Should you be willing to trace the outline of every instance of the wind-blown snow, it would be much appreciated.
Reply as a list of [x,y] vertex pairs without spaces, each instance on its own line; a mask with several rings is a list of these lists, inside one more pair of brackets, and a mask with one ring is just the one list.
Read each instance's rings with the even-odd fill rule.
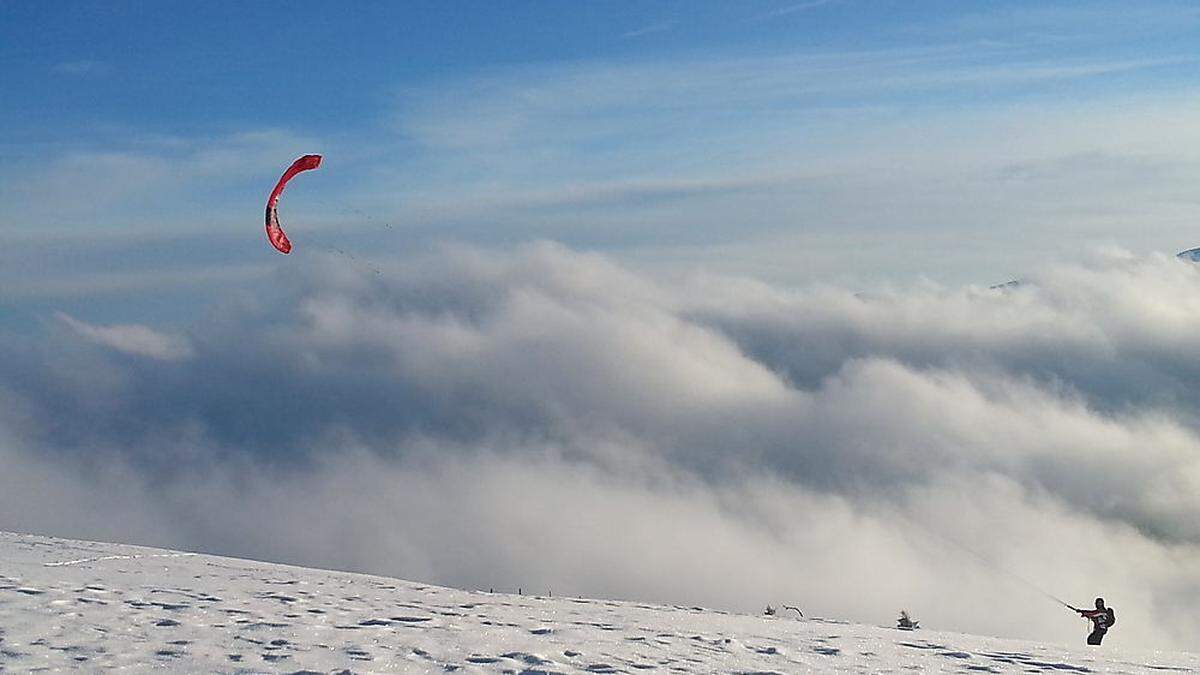
[[1077,673],[1200,672],[1200,654],[1082,647],[1074,648],[929,630],[905,631],[825,619],[739,615],[704,608],[459,590],[381,577],[139,547],[0,533],[0,670],[58,670],[161,669],[196,672],[289,672],[349,670],[353,672],[694,673],[900,672]]

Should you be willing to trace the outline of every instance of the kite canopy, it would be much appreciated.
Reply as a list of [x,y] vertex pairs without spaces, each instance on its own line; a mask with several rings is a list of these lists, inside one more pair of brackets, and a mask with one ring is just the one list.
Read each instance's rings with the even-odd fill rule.
[[321,165],[322,155],[310,154],[296,159],[282,175],[270,194],[266,206],[265,220],[266,234],[272,246],[281,253],[287,254],[292,250],[292,245],[279,223],[277,212],[277,205],[280,197],[288,182],[295,176],[304,171],[316,169]]

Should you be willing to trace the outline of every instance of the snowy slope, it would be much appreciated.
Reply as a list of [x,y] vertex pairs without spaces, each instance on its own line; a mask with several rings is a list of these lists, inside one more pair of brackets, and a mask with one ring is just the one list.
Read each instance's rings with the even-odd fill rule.
[[549,598],[466,591],[371,576],[129,546],[0,533],[0,671],[129,669],[138,670],[249,672],[350,671],[356,672],[667,673],[907,672],[1073,673],[1200,672],[1200,655],[1066,647],[923,630],[911,632],[825,620],[734,615],[706,609],[571,598]]

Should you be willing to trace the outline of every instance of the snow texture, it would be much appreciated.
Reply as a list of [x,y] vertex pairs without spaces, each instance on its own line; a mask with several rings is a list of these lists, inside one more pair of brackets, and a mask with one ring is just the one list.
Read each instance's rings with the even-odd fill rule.
[[1135,673],[1200,672],[1200,655],[1051,645],[927,630],[905,631],[817,618],[736,615],[706,608],[459,590],[360,574],[313,569],[125,545],[77,541],[0,532],[0,671],[161,670],[180,672],[332,672],[661,673],[940,672],[967,673]]

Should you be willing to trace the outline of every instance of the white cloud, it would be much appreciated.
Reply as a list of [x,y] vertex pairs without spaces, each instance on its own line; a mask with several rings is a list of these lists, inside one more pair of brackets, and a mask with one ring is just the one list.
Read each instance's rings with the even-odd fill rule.
[[[1014,292],[922,286],[863,297],[839,288],[792,289],[712,276],[662,284],[599,257],[541,244],[505,254],[451,248],[372,274],[337,265],[290,270],[268,297],[220,308],[190,330],[191,358],[146,364],[52,339],[31,344],[9,335],[0,343],[1,409],[0,527],[119,539],[371,571],[467,586],[533,588],[758,610],[767,602],[797,604],[814,614],[884,622],[905,606],[936,627],[1065,641],[1081,639],[1075,618],[1016,576],[1075,604],[1103,594],[1123,617],[1113,644],[1195,649],[1200,560],[1200,420],[1195,362],[1200,271],[1169,258],[1114,255],[1043,269]],[[84,325],[85,332],[129,347],[129,333]]]
[[787,5],[762,14],[757,17],[758,19],[779,17],[811,10],[840,1],[841,0],[810,0],[808,1]]
[[74,76],[103,75],[111,72],[113,68],[111,64],[103,61],[86,59],[81,60],[67,61],[56,64],[53,68],[54,73]]
[[657,266],[715,265],[726,271],[771,270],[770,278],[792,283],[824,279],[865,285],[923,274],[950,281],[1000,282],[1046,260],[1073,255],[1090,242],[1114,242],[1138,252],[1185,249],[1197,215],[1192,187],[1200,178],[1200,124],[1186,113],[1195,107],[1196,91],[1189,84],[1131,95],[1117,85],[1130,73],[1176,72],[1195,56],[1168,52],[1139,56],[1091,51],[1067,57],[1014,46],[970,42],[870,51],[745,57],[711,54],[653,62],[585,62],[503,69],[405,94],[396,122],[417,151],[357,188],[359,199],[413,231],[479,240],[548,237],[583,246],[603,246]]
[[177,229],[182,222],[195,232],[197,224],[226,215],[214,212],[210,205],[198,214],[181,216],[181,205],[193,205],[205,196],[256,177],[268,183],[300,152],[320,145],[309,138],[279,130],[258,130],[211,138],[164,138],[156,136],[128,139],[117,147],[103,149],[83,148],[46,156],[44,160],[30,165],[0,167],[7,175],[0,193],[6,200],[0,207],[0,219],[11,224],[7,233],[70,232],[129,229],[131,224],[153,224],[158,231]]
[[[1187,81],[1155,89],[1159,75],[1181,72],[1196,57],[1182,49],[1136,54],[1091,48],[1066,55],[1021,44],[933,40],[886,49],[744,55],[721,52],[665,55],[661,60],[601,60],[498,68],[407,90],[392,118],[399,137],[377,128],[352,129],[323,145],[296,131],[270,130],[193,139],[144,134],[123,142],[29,154],[45,161],[0,168],[0,235],[110,231],[245,232],[280,166],[304,150],[325,149],[332,163],[317,178],[319,190],[292,192],[289,203],[304,210],[293,226],[341,231],[323,244],[362,258],[394,256],[436,239],[503,243],[549,237],[573,245],[619,251],[624,260],[670,270],[703,266],[796,284],[822,279],[861,287],[922,274],[944,281],[1002,282],[1046,260],[1073,255],[1088,242],[1113,242],[1139,252],[1188,248],[1197,213],[1193,187],[1200,178],[1200,126],[1194,116],[1197,93]],[[24,275],[29,284],[76,276],[81,270],[50,266],[43,277]],[[1135,73],[1149,83],[1134,97],[1121,82]]]
[[170,361],[188,358],[192,355],[191,346],[185,338],[166,334],[141,325],[94,325],[76,319],[62,312],[56,312],[55,317],[78,334],[90,341],[123,353],[159,360]]
[[46,278],[30,278],[26,275],[5,284],[5,296],[11,299],[30,301],[91,299],[100,296],[123,298],[129,294],[183,290],[195,291],[205,297],[215,288],[241,285],[247,282],[268,278],[273,268],[265,263],[252,264],[220,265],[197,267],[152,268],[138,271],[97,271],[83,270],[73,273],[59,274]]
[[640,37],[651,34],[667,32],[673,29],[679,23],[675,20],[665,20],[650,24],[622,33],[621,38],[628,39]]

